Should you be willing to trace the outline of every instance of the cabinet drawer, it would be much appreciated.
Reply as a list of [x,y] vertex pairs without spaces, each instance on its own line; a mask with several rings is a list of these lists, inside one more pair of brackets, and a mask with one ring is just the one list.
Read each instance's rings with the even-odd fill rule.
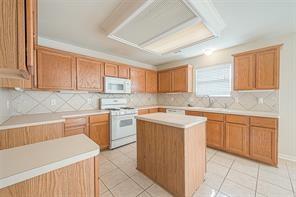
[[158,112],[164,112],[165,113],[166,112],[166,108],[158,108]]
[[87,125],[85,125],[81,126],[71,127],[65,128],[64,134],[65,132],[65,136],[69,136],[81,134],[85,134],[85,135],[89,136],[88,129]]
[[247,116],[231,115],[226,115],[226,122],[241,124],[249,125],[249,117]]
[[90,116],[90,124],[100,122],[105,122],[109,121],[109,114],[104,114],[100,115],[96,115]]
[[197,111],[185,111],[186,116],[187,115],[198,116],[203,116],[203,112]]
[[74,127],[82,125],[86,125],[88,123],[87,118],[88,117],[80,117],[78,118],[72,118],[66,119],[65,123],[65,127]]
[[147,111],[150,113],[157,113],[158,112],[158,108],[151,108]]
[[149,110],[147,109],[141,109],[139,110],[138,111],[138,115],[148,114],[149,112]]
[[270,118],[258,117],[251,117],[250,122],[251,122],[251,126],[255,126],[268,128],[272,128],[276,129],[278,124],[278,120],[274,118]]
[[215,113],[211,113],[205,112],[202,114],[209,119],[208,120],[223,121],[224,121],[224,114]]

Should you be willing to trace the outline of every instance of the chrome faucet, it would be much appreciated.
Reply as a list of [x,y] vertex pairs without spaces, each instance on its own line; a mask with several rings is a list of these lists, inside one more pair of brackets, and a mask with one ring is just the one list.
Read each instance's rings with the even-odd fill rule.
[[204,98],[208,98],[208,104],[207,108],[209,108],[213,106],[214,102],[214,101],[209,95],[205,95]]

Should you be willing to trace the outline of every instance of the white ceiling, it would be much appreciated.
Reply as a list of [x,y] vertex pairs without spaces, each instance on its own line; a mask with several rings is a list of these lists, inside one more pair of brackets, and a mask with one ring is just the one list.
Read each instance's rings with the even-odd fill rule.
[[39,7],[38,30],[39,36],[89,49],[114,55],[149,64],[156,65],[195,56],[202,54],[204,49],[212,48],[217,50],[241,44],[264,37],[285,34],[292,32],[296,32],[296,0],[212,0],[216,8],[226,24],[225,29],[220,37],[192,47],[183,50],[177,54],[161,56],[152,54],[107,38],[100,26],[104,20],[120,2],[120,0],[39,0]]

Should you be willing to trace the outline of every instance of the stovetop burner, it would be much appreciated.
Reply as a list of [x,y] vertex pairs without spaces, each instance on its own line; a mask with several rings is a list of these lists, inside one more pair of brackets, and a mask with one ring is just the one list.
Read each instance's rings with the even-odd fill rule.
[[119,109],[133,109],[135,108],[129,107],[122,107]]
[[118,111],[121,109],[115,108],[106,108],[105,110]]

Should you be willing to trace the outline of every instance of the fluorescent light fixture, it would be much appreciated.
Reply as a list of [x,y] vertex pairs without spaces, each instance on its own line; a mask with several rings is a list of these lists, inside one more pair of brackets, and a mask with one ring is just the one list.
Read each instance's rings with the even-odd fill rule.
[[198,23],[185,28],[157,40],[143,47],[145,50],[160,54],[164,54],[193,44],[196,43],[200,42],[204,40],[209,39],[214,37],[213,33],[201,22],[198,22]]
[[210,56],[214,51],[214,49],[205,49],[204,52],[205,55]]

